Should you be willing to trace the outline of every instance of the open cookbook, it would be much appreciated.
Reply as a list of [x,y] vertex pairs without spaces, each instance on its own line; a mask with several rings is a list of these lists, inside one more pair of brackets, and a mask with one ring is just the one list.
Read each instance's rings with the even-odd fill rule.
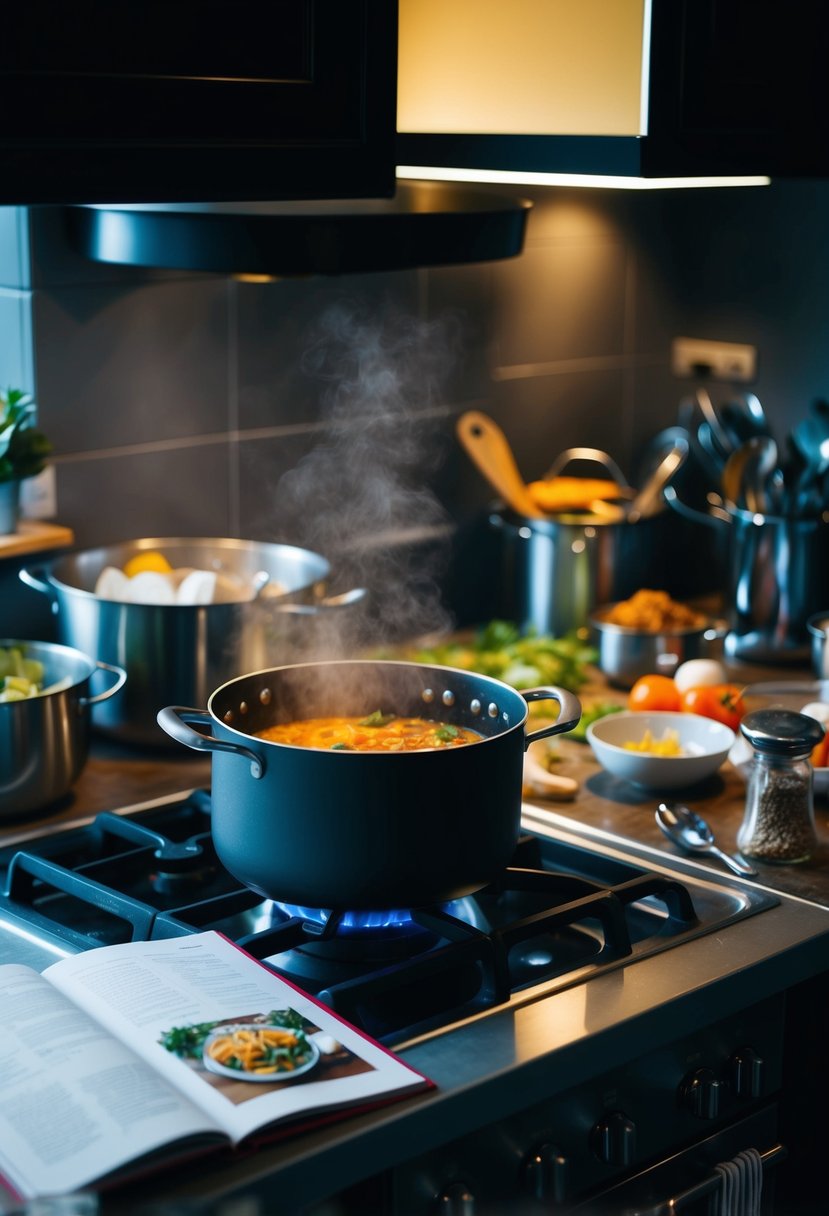
[[41,973],[16,964],[0,966],[0,1171],[5,1187],[18,1199],[38,1198],[103,1185],[221,1144],[229,1146],[301,1130],[316,1123],[433,1087],[432,1083],[386,1049],[213,931],[173,939],[103,947],[58,961]]

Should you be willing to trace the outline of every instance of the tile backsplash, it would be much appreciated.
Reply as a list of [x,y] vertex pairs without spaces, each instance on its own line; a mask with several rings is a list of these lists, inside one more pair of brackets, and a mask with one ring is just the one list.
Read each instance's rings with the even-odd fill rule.
[[[0,379],[35,392],[41,425],[55,445],[58,521],[72,528],[82,548],[148,535],[230,535],[320,547],[346,581],[360,552],[364,570],[385,578],[364,554],[411,551],[415,568],[428,552],[449,609],[461,620],[485,619],[498,599],[498,550],[485,521],[491,493],[454,438],[454,418],[466,408],[482,408],[501,423],[527,480],[541,476],[557,454],[575,445],[604,448],[632,478],[644,444],[675,419],[687,387],[670,374],[670,339],[682,335],[750,343],[760,351],[756,390],[781,435],[829,385],[826,349],[829,182],[782,182],[765,189],[649,191],[536,190],[523,255],[504,262],[341,278],[248,283],[217,276],[129,270],[90,263],[67,247],[59,208],[0,209]],[[14,621],[8,568],[1,584],[5,632]],[[422,573],[396,562],[394,576],[415,586]]]

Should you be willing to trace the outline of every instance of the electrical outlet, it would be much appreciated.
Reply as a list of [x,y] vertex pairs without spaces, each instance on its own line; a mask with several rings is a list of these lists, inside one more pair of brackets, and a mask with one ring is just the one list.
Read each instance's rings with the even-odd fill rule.
[[53,519],[57,512],[55,468],[49,464],[39,475],[24,479],[21,483],[20,492],[20,501],[21,513],[24,518],[37,519]]
[[676,377],[689,377],[703,375],[730,382],[752,382],[756,374],[757,352],[754,346],[698,339],[678,338],[672,342],[672,371]]

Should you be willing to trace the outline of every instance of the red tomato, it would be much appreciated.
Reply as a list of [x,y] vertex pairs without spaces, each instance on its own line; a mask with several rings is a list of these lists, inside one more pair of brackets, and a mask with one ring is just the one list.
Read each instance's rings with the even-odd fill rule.
[[811,755],[811,763],[814,768],[822,768],[829,767],[829,731],[815,747]]
[[681,709],[685,712],[693,713],[713,719],[722,723],[737,731],[740,723],[746,711],[742,698],[742,690],[739,686],[730,684],[691,688],[681,695]]
[[628,705],[631,710],[648,711],[680,711],[680,695],[672,678],[656,674],[642,676],[636,681],[630,690],[628,698]]

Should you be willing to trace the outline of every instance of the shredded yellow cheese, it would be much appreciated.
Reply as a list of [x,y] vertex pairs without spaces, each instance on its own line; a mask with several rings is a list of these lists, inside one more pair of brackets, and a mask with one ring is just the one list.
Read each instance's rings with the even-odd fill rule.
[[684,753],[679,741],[679,736],[677,731],[670,729],[666,729],[661,738],[656,738],[649,728],[640,741],[625,741],[624,745],[625,749],[661,756],[680,756]]

